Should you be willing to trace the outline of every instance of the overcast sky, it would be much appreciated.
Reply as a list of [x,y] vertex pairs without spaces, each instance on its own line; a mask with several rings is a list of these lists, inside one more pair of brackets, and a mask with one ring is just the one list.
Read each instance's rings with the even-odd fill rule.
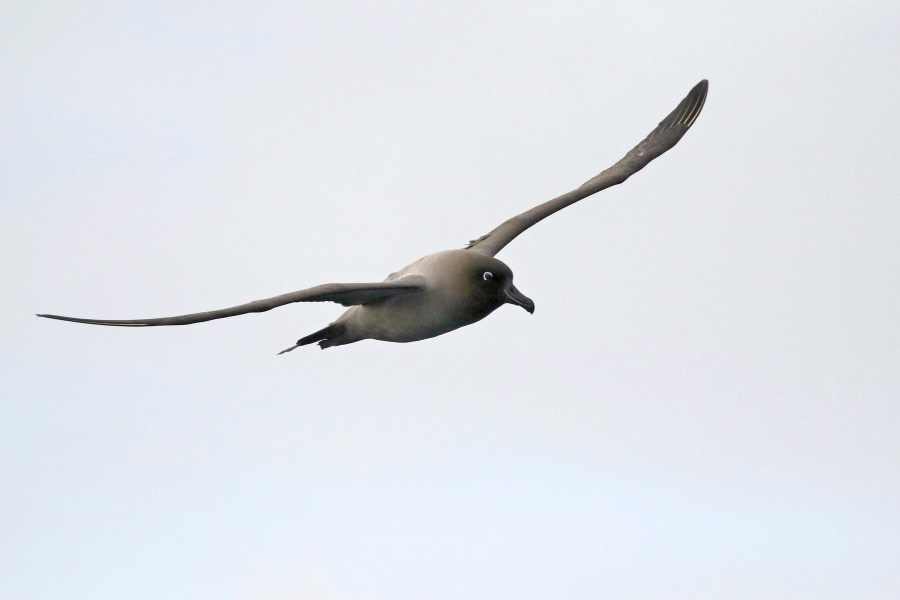
[[[253,599],[900,598],[900,155],[900,44],[897,2],[763,2],[319,3],[13,3],[0,20],[0,267],[3,271],[0,448],[0,596],[7,598]],[[102,328],[37,319],[36,312],[107,318],[155,317],[218,308],[328,282],[375,281],[429,252],[461,246],[513,215],[582,183],[630,150],[703,77],[711,81],[705,110],[680,144],[625,184],[570,207],[523,234],[497,256],[513,268],[518,288],[537,302],[534,316],[510,305],[471,327],[412,345],[368,341],[324,351],[311,346],[280,357],[275,353],[333,320],[343,309],[333,304],[290,305],[267,313],[176,328]]]

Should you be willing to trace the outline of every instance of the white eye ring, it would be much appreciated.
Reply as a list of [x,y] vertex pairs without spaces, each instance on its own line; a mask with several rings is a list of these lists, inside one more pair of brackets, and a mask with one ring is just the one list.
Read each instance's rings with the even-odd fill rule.
[[490,271],[487,271],[483,273],[483,280],[488,281],[488,280],[492,280],[494,276],[493,275]]

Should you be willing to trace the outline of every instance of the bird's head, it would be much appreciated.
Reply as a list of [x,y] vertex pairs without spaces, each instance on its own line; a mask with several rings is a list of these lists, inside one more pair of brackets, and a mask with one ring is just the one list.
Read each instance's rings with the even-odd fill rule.
[[486,306],[493,310],[504,304],[513,304],[521,307],[530,313],[534,313],[535,307],[534,302],[517,289],[513,283],[513,274],[510,268],[503,262],[495,258],[470,252],[470,259],[467,264],[465,276],[468,280],[470,292]]

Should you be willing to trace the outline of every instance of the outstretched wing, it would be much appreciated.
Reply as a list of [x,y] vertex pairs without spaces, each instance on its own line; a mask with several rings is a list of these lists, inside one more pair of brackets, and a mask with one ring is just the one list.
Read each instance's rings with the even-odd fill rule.
[[693,124],[702,110],[708,92],[708,80],[701,80],[670,114],[642,141],[615,164],[570,192],[539,205],[506,221],[487,234],[470,242],[467,248],[486,255],[493,256],[520,234],[546,217],[576,202],[611,186],[619,184],[675,145]]
[[417,276],[407,276],[397,280],[375,283],[326,284],[222,309],[176,316],[160,318],[125,320],[89,319],[47,314],[40,314],[36,316],[52,319],[98,325],[134,327],[184,325],[256,312],[264,312],[283,305],[298,302],[314,302],[329,301],[348,306],[373,303],[395,296],[417,292],[424,288],[424,278]]

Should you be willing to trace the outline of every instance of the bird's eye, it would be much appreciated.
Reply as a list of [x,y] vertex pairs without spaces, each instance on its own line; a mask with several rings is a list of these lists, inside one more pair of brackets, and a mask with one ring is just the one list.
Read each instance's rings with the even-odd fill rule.
[[491,280],[495,277],[494,276],[490,271],[485,271],[482,276],[483,280],[487,281]]

